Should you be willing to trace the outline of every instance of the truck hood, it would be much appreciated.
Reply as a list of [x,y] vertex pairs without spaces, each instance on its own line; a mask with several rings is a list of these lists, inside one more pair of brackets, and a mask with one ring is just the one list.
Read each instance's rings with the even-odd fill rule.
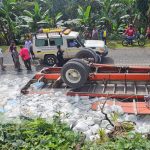
[[84,46],[87,47],[97,47],[104,48],[105,44],[104,45],[104,41],[98,40],[85,40]]

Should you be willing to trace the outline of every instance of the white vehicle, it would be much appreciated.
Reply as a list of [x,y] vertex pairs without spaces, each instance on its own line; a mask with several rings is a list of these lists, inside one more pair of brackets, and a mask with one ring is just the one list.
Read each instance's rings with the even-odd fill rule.
[[86,50],[90,51],[89,50],[89,49],[95,51],[98,55],[97,54],[100,63],[101,59],[101,57],[106,56],[108,53],[108,49],[104,42],[100,40],[86,40],[82,39],[79,33],[79,32],[72,31],[69,29],[61,30],[63,29],[55,29],[51,30],[47,29],[45,29],[44,28],[43,33],[38,33],[33,36],[33,51],[36,57],[44,60],[47,65],[53,66],[57,61],[57,46],[60,45],[62,50],[64,51],[64,59],[68,59],[75,58],[77,53],[80,51],[84,51],[79,53],[82,54],[79,56],[89,57],[90,54],[88,52],[88,56],[86,56],[85,51]]

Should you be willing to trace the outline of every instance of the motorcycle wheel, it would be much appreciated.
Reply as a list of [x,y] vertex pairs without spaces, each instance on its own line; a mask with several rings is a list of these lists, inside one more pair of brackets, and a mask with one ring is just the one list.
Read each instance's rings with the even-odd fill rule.
[[144,46],[145,44],[145,40],[143,39],[139,39],[138,42],[139,47],[140,46]]
[[128,46],[128,41],[127,40],[123,40],[122,43],[123,46]]

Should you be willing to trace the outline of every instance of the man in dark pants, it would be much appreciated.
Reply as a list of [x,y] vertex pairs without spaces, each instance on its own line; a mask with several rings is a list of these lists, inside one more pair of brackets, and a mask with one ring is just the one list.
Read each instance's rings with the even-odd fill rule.
[[63,52],[60,46],[57,46],[58,51],[57,52],[57,57],[58,61],[57,65],[58,67],[62,67],[64,63],[64,59],[63,56],[64,50]]
[[31,43],[29,49],[32,59],[35,59],[35,55],[33,51],[33,47]]
[[28,69],[26,70],[31,70],[31,65],[30,58],[31,60],[29,52],[27,48],[23,48],[23,46],[20,46],[21,50],[20,48],[20,55],[23,61],[24,61],[25,67]]
[[17,70],[17,71],[21,71],[21,67],[19,59],[19,55],[18,51],[14,49],[12,52],[12,56],[13,56],[15,67]]
[[14,41],[11,41],[11,43],[9,47],[9,49],[8,49],[11,54],[14,64],[14,65],[16,69],[15,61],[13,55],[13,51],[16,51],[17,49],[17,48]]

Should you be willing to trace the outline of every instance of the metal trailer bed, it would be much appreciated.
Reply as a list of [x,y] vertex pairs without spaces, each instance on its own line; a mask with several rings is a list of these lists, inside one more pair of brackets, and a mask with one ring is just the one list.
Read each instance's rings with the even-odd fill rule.
[[[92,64],[88,64],[92,70],[89,74],[87,82],[82,86],[78,88],[74,89],[68,88],[68,86],[64,83],[63,82],[61,78],[61,69],[63,68],[57,67],[51,67],[42,69],[41,71],[36,74],[20,91],[24,94],[30,93],[34,93],[32,90],[32,92],[28,90],[31,84],[40,80],[41,81],[42,80],[47,86],[45,86],[45,89],[47,89],[47,87],[52,88],[57,88],[66,89],[66,95],[73,96],[77,95],[81,96],[98,97],[107,97],[108,99],[113,98],[121,100],[125,100],[121,102],[116,102],[115,104],[122,106],[125,112],[129,113],[142,114],[150,114],[150,100],[149,96],[150,92],[150,66],[120,66],[103,64],[99,64],[91,63]],[[99,103],[95,103],[93,104],[92,105],[92,110],[96,110]],[[112,101],[111,102],[109,99],[107,103],[113,105]],[[47,93],[48,91],[43,88],[43,94],[45,90]],[[147,99],[144,98],[147,97]]]

